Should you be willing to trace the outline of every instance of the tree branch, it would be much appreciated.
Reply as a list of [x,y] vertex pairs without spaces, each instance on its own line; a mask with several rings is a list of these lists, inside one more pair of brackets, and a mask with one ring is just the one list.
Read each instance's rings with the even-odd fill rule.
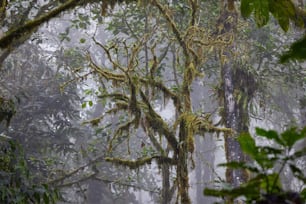
[[145,118],[149,125],[154,131],[160,133],[158,134],[164,135],[167,140],[172,148],[176,154],[178,150],[178,142],[174,134],[169,128],[167,124],[161,117],[160,115],[156,113],[154,109],[152,107],[145,94],[140,89],[140,94],[142,99],[144,103],[147,107],[148,111],[143,114],[145,114]]
[[113,158],[107,157],[106,156],[105,161],[110,162],[115,164],[129,167],[131,169],[136,169],[146,164],[151,164],[153,160],[157,160],[155,161],[159,164],[162,164],[167,163],[171,165],[176,165],[177,161],[171,158],[163,156],[151,156],[153,157],[148,157],[140,158],[136,160],[128,160],[117,158]]

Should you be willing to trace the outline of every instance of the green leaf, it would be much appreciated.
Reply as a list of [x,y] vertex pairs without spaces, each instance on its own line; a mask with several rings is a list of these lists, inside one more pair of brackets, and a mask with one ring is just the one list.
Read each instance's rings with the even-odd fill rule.
[[220,190],[205,188],[203,192],[203,194],[207,196],[221,197],[225,196],[223,195],[227,193],[226,192],[225,190]]
[[84,93],[87,95],[91,95],[93,91],[91,90],[93,89],[88,89],[84,90]]
[[269,1],[265,0],[254,0],[254,15],[256,23],[258,27],[262,27],[262,26],[266,25],[269,20]]
[[85,43],[86,41],[86,39],[82,38],[80,39],[80,43]]
[[249,172],[259,173],[260,171],[257,167],[253,166],[251,166],[247,164],[244,162],[238,162],[234,161],[232,162],[224,163],[217,165],[223,167],[228,167],[234,169],[243,169],[251,171]]
[[306,188],[304,188],[301,192],[300,194],[303,200],[306,201]]
[[251,0],[241,0],[241,8],[240,6],[242,16],[245,18],[249,17],[252,12],[254,8],[253,4]]
[[251,135],[247,133],[243,133],[238,137],[238,141],[241,147],[242,151],[246,153],[254,159],[258,154],[258,148],[256,146],[255,141],[251,136]]
[[40,197],[40,193],[39,193],[36,191],[33,196],[37,203],[40,203],[40,199],[41,201]]
[[261,148],[266,154],[272,154],[276,156],[282,154],[284,152],[283,149],[274,148],[269,146],[265,146]]
[[296,129],[297,128],[291,128],[287,130],[281,134],[282,139],[285,141],[286,145],[290,148],[299,140],[305,137],[304,135],[297,132]]
[[80,21],[79,26],[81,29],[86,29],[87,28],[87,24],[82,22],[81,23]]
[[290,60],[305,60],[306,58],[306,35],[304,35],[304,37],[297,41],[293,43],[290,47],[289,51],[286,52],[281,56],[280,61],[281,63],[285,63],[289,61]]
[[250,182],[246,185],[242,186],[232,189],[220,189],[220,190],[205,188],[203,192],[204,195],[218,197],[224,197],[226,196],[228,198],[234,199],[241,196],[244,196],[248,198],[254,198],[259,197],[260,193],[259,195],[260,189],[258,188],[259,186],[257,181],[255,182]]
[[287,31],[289,28],[289,23],[290,19],[295,21],[296,19],[296,14],[295,7],[291,0],[270,0],[269,3],[270,11],[272,14],[278,21],[281,27],[284,31]]
[[283,141],[279,138],[279,136],[277,132],[273,130],[268,130],[268,131],[257,127],[255,130],[256,130],[256,134],[259,136],[260,136],[264,137],[268,139],[272,139],[276,142],[281,145],[284,145]]
[[46,192],[45,194],[44,192],[43,197],[43,199],[45,204],[49,204],[50,202],[49,197]]
[[289,27],[289,17],[285,16],[280,16],[282,17],[278,17],[277,19],[282,29],[286,32],[288,31]]

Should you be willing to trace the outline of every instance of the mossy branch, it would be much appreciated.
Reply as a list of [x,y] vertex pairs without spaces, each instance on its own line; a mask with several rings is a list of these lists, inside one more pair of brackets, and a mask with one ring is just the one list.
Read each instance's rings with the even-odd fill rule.
[[162,91],[165,96],[170,98],[172,99],[175,106],[178,111],[180,112],[182,108],[181,108],[182,106],[181,101],[178,95],[166,87],[162,82],[154,80],[141,79],[140,81],[144,84],[148,84],[156,88],[160,91]]
[[81,124],[91,124],[93,126],[97,126],[100,122],[102,119],[103,121],[104,115],[102,115],[100,116],[90,120],[85,121]]
[[172,148],[177,154],[178,148],[178,142],[176,138],[174,133],[172,132],[168,126],[168,124],[162,119],[160,115],[156,113],[154,109],[152,107],[148,99],[144,93],[140,90],[140,94],[143,101],[146,106],[148,111],[143,114],[145,114],[145,118],[149,125],[154,131],[159,133],[160,135],[164,135],[167,140]]
[[133,71],[134,69],[135,60],[136,62],[137,60],[137,56],[139,53],[142,47],[143,43],[147,41],[148,35],[145,35],[142,39],[137,41],[137,43],[133,44],[131,52],[129,59],[128,66],[128,71]]
[[198,4],[197,0],[189,0],[189,2],[191,9],[191,15],[190,26],[194,26],[196,22],[197,13],[198,9]]
[[90,57],[89,59],[90,63],[89,66],[93,69],[104,78],[107,80],[110,80],[116,83],[118,83],[125,82],[126,76],[122,74],[117,74],[107,70],[108,69],[104,69],[100,67],[95,63],[93,61]]
[[112,55],[111,50],[115,48],[116,49],[115,45],[108,47],[108,48],[99,42],[93,37],[94,38],[92,38],[96,45],[97,45],[103,49],[106,54],[108,59],[109,59],[112,64],[114,69],[120,68],[119,69],[124,72],[125,72],[125,68],[123,67],[118,63],[114,61]]
[[4,49],[11,45],[15,40],[20,38],[27,33],[31,33],[33,29],[34,29],[51,19],[63,12],[71,9],[75,7],[82,2],[84,3],[83,1],[79,0],[67,0],[67,1],[56,8],[41,16],[36,18],[37,19],[27,21],[26,23],[20,26],[13,28],[7,32],[6,32],[4,36],[0,38],[0,47]]
[[98,98],[102,99],[105,98],[113,98],[115,100],[120,100],[126,102],[130,101],[129,100],[129,98],[125,95],[121,93],[112,93],[110,94],[103,94],[98,96]]
[[[109,143],[108,151],[111,152],[112,150],[113,144],[116,139],[120,136],[122,136],[123,132],[126,132],[129,139],[130,128],[132,124],[133,125],[135,123],[135,119],[133,119],[119,126],[116,130]],[[129,144],[128,146],[128,152],[129,150]]]
[[154,134],[154,133],[151,128],[147,128],[149,129],[146,131],[149,138],[155,148],[160,154],[164,156],[165,155],[166,155],[165,151],[162,147],[161,145],[157,140]]
[[183,113],[175,122],[173,126],[173,129],[177,129],[177,127],[181,122],[183,120],[185,121],[186,127],[188,130],[194,134],[197,134],[205,132],[212,132],[221,133],[221,132],[229,134],[233,134],[233,130],[230,128],[228,128],[216,127],[208,118],[204,117],[198,116],[192,113]]
[[187,135],[187,147],[189,152],[193,154],[194,148],[194,136],[197,134],[209,132],[220,133],[225,133],[228,135],[234,134],[233,133],[232,129],[228,128],[223,128],[217,127],[207,118],[198,116],[192,113],[187,112],[182,114],[181,115],[175,122],[173,126],[174,131],[178,126],[183,124],[185,129],[186,129]]
[[6,14],[7,0],[2,0],[0,4],[0,22],[2,22],[5,17]]
[[105,161],[110,162],[114,164],[125,166],[130,168],[131,169],[136,169],[146,164],[151,164],[154,159],[158,164],[162,164],[166,163],[172,165],[176,165],[177,161],[173,159],[168,157],[162,156],[151,156],[153,157],[148,157],[140,158],[136,160],[129,160],[117,158],[113,158],[107,157],[106,156]]
[[175,24],[174,20],[169,13],[167,8],[161,4],[158,0],[153,0],[152,3],[152,4],[156,6],[161,13],[165,18],[170,25],[175,36],[177,40],[182,48],[185,55],[188,56],[188,48],[183,38],[182,39],[182,34],[177,27],[176,22]]

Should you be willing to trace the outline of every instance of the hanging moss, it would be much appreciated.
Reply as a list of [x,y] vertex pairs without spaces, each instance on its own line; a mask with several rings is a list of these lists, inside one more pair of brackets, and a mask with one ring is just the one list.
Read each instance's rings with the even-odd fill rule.
[[173,103],[176,108],[176,110],[180,111],[182,110],[182,106],[181,101],[178,95],[172,91],[167,88],[163,83],[155,80],[141,80],[144,84],[148,84],[156,88],[164,94],[164,97],[169,98],[171,98],[173,101]]
[[126,78],[126,76],[122,74],[113,73],[113,72],[107,70],[102,68],[97,65],[90,59],[91,63],[90,62],[90,67],[94,69],[96,72],[97,73],[101,75],[104,79],[112,81],[117,83],[121,83],[125,82]]
[[[214,126],[211,121],[207,118],[198,116],[192,113],[183,113],[175,122],[173,126],[174,131],[178,126],[180,124],[184,124],[187,131],[187,143],[188,151],[191,153],[195,152],[194,151],[194,137],[196,134],[208,132],[215,132],[219,133],[221,132],[225,133],[228,135],[234,134],[233,133],[232,129],[228,128],[222,128]],[[180,122],[185,121],[182,123]]]
[[16,111],[15,104],[13,100],[12,99],[8,99],[1,97],[0,98],[0,123],[5,120],[6,122],[6,124],[7,128],[10,124],[11,118],[12,120],[13,115],[15,115]]
[[188,152],[193,153],[195,148],[194,145],[194,136],[192,134],[188,134],[187,140],[187,144]]
[[7,0],[2,0],[0,4],[0,22],[2,22],[6,15]]
[[133,77],[133,79],[132,79],[129,77],[128,76],[129,81],[130,91],[129,110],[134,116],[135,117],[133,121],[134,121],[134,127],[136,128],[140,127],[139,126],[141,115],[141,111],[138,105],[137,95],[136,97],[138,90],[137,92],[138,81],[137,77]]
[[[127,133],[128,140],[130,135],[129,132],[130,134],[130,130],[131,124],[132,126],[135,122],[134,119],[132,120],[131,120],[119,126],[116,130],[112,138],[109,143],[109,146],[108,151],[110,152],[112,151],[113,143],[119,136],[123,135],[123,133]],[[128,151],[129,149],[129,143],[128,145]]]
[[140,94],[142,99],[144,103],[147,107],[147,111],[143,114],[145,114],[145,119],[148,123],[148,124],[153,130],[161,135],[164,135],[168,142],[175,152],[177,152],[178,144],[176,137],[175,139],[175,134],[171,131],[167,123],[161,118],[159,114],[157,114],[151,106],[150,101],[149,103],[148,99],[144,93],[140,90]]
[[93,126],[98,126],[100,122],[103,118],[105,116],[101,116],[96,118],[83,122],[83,124],[91,124]]

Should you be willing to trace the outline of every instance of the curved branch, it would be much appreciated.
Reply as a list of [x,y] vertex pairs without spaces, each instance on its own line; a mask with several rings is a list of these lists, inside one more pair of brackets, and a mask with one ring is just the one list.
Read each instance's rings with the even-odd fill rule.
[[5,48],[9,46],[17,39],[21,38],[24,34],[29,33],[34,29],[41,25],[45,22],[49,21],[50,19],[55,17],[64,11],[71,9],[78,5],[81,1],[79,0],[69,0],[64,3],[60,5],[60,6],[49,12],[33,20],[31,20],[22,25],[17,27],[10,30],[1,38],[0,39],[0,46],[1,48]]
[[160,133],[158,134],[164,135],[167,140],[174,151],[176,154],[178,151],[178,142],[176,138],[174,133],[170,130],[166,122],[161,118],[159,114],[158,115],[152,107],[145,94],[140,89],[140,94],[142,99],[148,110],[145,114],[145,118],[149,125],[154,131]]
[[106,156],[105,161],[110,162],[115,164],[129,167],[131,169],[136,169],[146,164],[151,164],[153,160],[157,160],[155,161],[159,164],[163,164],[166,163],[172,165],[176,165],[177,163],[177,161],[171,158],[163,156],[151,156],[153,157],[148,157],[140,158],[136,160],[128,160],[117,158],[113,158],[107,157]]

